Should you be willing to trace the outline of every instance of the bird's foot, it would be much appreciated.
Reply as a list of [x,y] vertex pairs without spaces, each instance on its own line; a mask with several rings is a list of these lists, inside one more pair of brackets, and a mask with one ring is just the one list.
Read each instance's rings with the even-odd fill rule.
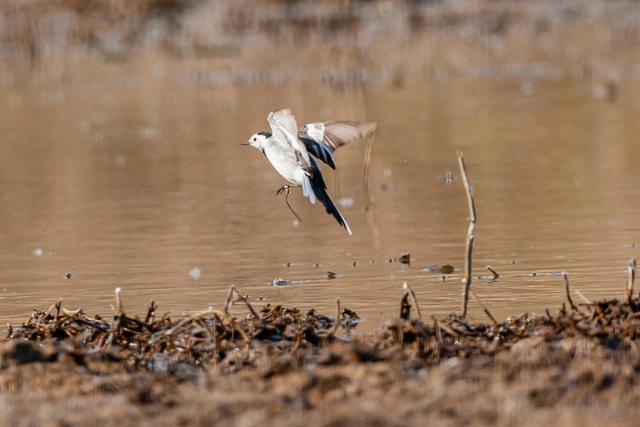
[[291,189],[290,191],[291,186],[287,185],[284,185],[278,189],[275,194],[276,196],[282,194],[284,191],[285,195],[285,202],[290,211],[292,212],[298,221],[302,222],[301,218],[300,218],[289,203],[288,200],[289,195],[291,194]]
[[281,194],[286,191],[287,196],[291,193],[290,188],[292,187],[288,185],[284,185],[278,189],[275,193],[276,196]]

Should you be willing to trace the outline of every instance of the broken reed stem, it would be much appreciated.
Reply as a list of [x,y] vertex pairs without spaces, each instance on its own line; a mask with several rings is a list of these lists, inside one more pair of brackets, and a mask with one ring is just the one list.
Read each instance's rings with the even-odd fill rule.
[[241,300],[247,307],[250,312],[254,318],[259,319],[260,317],[250,303],[247,296],[246,295],[242,295],[238,292],[236,290],[236,294],[237,298]]
[[627,296],[628,303],[631,303],[633,297],[635,277],[636,275],[636,269],[637,267],[636,258],[632,258],[629,262],[627,269],[628,271]]
[[583,301],[586,305],[592,305],[592,302],[585,297],[580,291],[576,289],[574,291]]
[[483,304],[479,298],[473,291],[474,290],[470,290],[471,295],[472,295],[478,304],[483,308],[484,312],[487,316],[494,324],[495,324],[499,323],[497,321],[487,307]]
[[567,272],[563,271],[562,273],[564,280],[565,285],[566,297],[572,309],[576,311],[579,311],[578,307],[575,305],[572,299],[570,289],[569,281]]
[[236,293],[235,287],[232,285],[229,290],[227,297],[227,299],[225,305],[224,310],[223,310],[226,315],[229,315],[229,309],[233,301],[234,294]]
[[336,297],[336,302],[337,310],[336,321],[330,335],[331,336],[335,335],[338,329],[340,324],[341,312],[340,297]]
[[119,286],[115,290],[116,310],[116,311],[118,315],[122,315],[124,310],[124,309],[121,298],[122,290]]
[[151,299],[144,322],[145,324],[149,324],[149,322],[154,320],[155,316],[156,307],[155,302]]
[[442,345],[443,341],[442,334],[440,327],[440,323],[438,321],[435,316],[431,316],[435,333],[436,339],[439,345]]
[[409,284],[405,281],[403,285],[403,288],[410,293],[411,296],[420,320],[423,321],[423,319],[420,308],[418,302],[417,297],[415,293]]
[[375,132],[367,140],[365,148],[365,155],[363,173],[363,183],[362,181],[365,209],[365,211],[368,211],[370,207],[370,201],[368,185],[368,179],[372,148],[373,141],[375,137]]
[[492,268],[491,266],[487,266],[487,269],[491,272],[493,276],[493,280],[497,280],[500,276],[497,272],[497,271]]
[[477,221],[475,205],[471,187],[466,169],[462,152],[458,151],[457,155],[458,163],[465,190],[469,212],[469,224],[467,232],[465,250],[465,258],[464,285],[462,311],[462,318],[466,317],[468,305],[469,294],[471,289],[472,279],[472,255],[475,232]]

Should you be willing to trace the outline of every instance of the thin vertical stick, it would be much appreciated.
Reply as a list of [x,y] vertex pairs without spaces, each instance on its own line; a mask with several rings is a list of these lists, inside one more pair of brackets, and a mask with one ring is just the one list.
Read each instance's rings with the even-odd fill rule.
[[403,285],[404,290],[409,292],[412,297],[416,310],[421,321],[423,320],[423,319],[420,308],[418,302],[417,297],[415,293],[406,280]]
[[364,197],[365,209],[367,212],[370,208],[370,201],[368,183],[369,172],[370,166],[372,147],[373,141],[376,134],[372,134],[368,139],[365,148],[365,155],[363,173],[363,180],[362,184]]
[[458,151],[457,155],[460,172],[462,177],[466,195],[469,212],[469,224],[467,232],[465,250],[465,267],[464,286],[462,310],[462,317],[466,317],[468,305],[469,294],[471,289],[472,279],[472,255],[475,232],[477,221],[475,205],[471,187],[466,169],[462,152]]
[[433,321],[433,325],[435,333],[436,339],[439,345],[442,345],[443,341],[442,335],[439,323],[435,316],[431,316],[431,317]]
[[335,335],[340,325],[341,313],[341,308],[340,299],[338,296],[336,299],[337,313],[336,317],[336,321],[330,335],[333,336]]
[[499,323],[497,321],[489,310],[482,302],[472,289],[471,291],[470,289],[471,294],[479,305],[483,308],[483,310],[487,316],[494,324],[495,324]]
[[121,298],[122,290],[119,286],[115,290],[116,310],[119,315],[123,314],[124,310],[124,309]]
[[636,275],[636,266],[637,268],[636,258],[632,258],[629,262],[627,269],[628,271],[627,295],[628,302],[631,303],[633,297],[635,277]]
[[577,306],[574,303],[571,296],[569,281],[567,272],[563,271],[562,274],[564,279],[565,285],[566,297],[572,309],[576,311],[579,311]]
[[236,293],[235,286],[232,285],[229,290],[227,297],[226,303],[223,312],[227,315],[229,315],[229,309],[233,302],[234,297]]

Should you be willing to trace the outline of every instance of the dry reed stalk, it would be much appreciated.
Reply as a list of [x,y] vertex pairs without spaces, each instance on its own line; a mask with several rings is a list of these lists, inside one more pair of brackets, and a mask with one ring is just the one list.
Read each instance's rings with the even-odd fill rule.
[[497,272],[497,271],[492,268],[491,266],[487,266],[487,269],[492,273],[493,277],[492,281],[493,280],[497,280],[500,276]]
[[417,297],[415,293],[409,284],[405,281],[403,284],[403,288],[410,293],[420,320],[423,321],[423,319],[420,308],[418,302]]
[[629,262],[627,269],[628,271],[628,280],[626,292],[627,294],[627,299],[630,304],[633,298],[634,286],[637,265],[636,258],[632,258]]
[[568,277],[568,273],[564,271],[562,273],[565,285],[566,297],[572,309],[576,311],[580,311],[576,305],[574,303],[571,296],[570,287]]
[[365,155],[363,173],[363,190],[365,206],[365,210],[368,211],[370,207],[370,199],[369,194],[368,181],[370,166],[372,147],[373,141],[375,136],[374,132],[367,140],[365,148]]
[[224,309],[224,314],[228,316],[229,314],[229,309],[231,305],[233,302],[234,296],[236,292],[235,287],[232,285],[229,290],[227,297],[227,298]]
[[433,326],[435,333],[436,339],[439,346],[441,346],[443,342],[442,334],[439,323],[435,316],[431,316],[433,322]]
[[466,195],[469,212],[469,224],[467,232],[465,250],[465,272],[462,311],[462,317],[466,317],[468,305],[469,294],[471,289],[472,279],[472,254],[477,220],[475,204],[462,152],[458,151],[457,155],[460,172],[462,177]]
[[254,318],[259,319],[260,317],[259,315],[252,306],[249,301],[248,297],[245,295],[243,295],[236,291],[236,297],[244,303]]
[[340,297],[336,297],[336,302],[337,310],[336,321],[332,330],[329,336],[331,336],[335,335],[339,327],[340,323],[341,314],[341,310]]
[[592,305],[592,302],[585,297],[580,291],[576,289],[576,290],[573,291],[583,300],[584,304],[585,305],[589,306]]
[[115,290],[116,310],[117,315],[122,315],[124,311],[124,309],[121,298],[122,290],[119,286]]
[[471,294],[479,305],[482,307],[484,312],[487,316],[494,324],[495,324],[499,323],[497,321],[489,310],[481,301],[477,295],[472,291],[474,290],[470,290]]

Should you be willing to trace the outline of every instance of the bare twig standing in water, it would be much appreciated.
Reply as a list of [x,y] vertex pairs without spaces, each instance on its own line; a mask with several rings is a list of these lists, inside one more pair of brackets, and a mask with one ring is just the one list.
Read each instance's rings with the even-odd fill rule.
[[363,189],[365,208],[368,211],[370,207],[370,201],[368,185],[369,170],[370,166],[372,147],[373,142],[375,135],[375,128],[373,132],[367,140],[365,148],[365,155],[363,173]]
[[462,152],[458,151],[457,155],[458,163],[466,194],[469,213],[469,224],[467,232],[465,250],[465,269],[462,312],[462,317],[466,317],[468,304],[469,294],[471,289],[472,279],[472,255],[475,232],[477,221],[475,205],[471,187],[466,169]]
[[416,308],[416,310],[421,321],[423,320],[423,319],[420,308],[418,303],[416,294],[415,293],[409,284],[405,281],[403,285],[404,290],[408,292],[409,292]]
[[487,316],[494,324],[495,324],[499,323],[497,321],[487,307],[483,304],[479,298],[473,291],[474,290],[470,290],[471,295],[473,296],[476,301],[483,309],[483,310]]
[[115,290],[116,310],[117,314],[119,315],[123,314],[124,310],[124,308],[121,299],[122,289],[118,286]]
[[336,317],[336,321],[332,330],[330,334],[330,336],[334,336],[336,333],[340,325],[341,314],[341,310],[340,299],[338,296],[336,299],[337,313]]
[[253,317],[257,319],[261,318],[260,317],[251,304],[250,304],[248,296],[242,294],[236,290],[236,297],[245,304],[248,309]]
[[627,269],[628,271],[627,296],[628,303],[631,303],[633,297],[635,277],[636,275],[636,269],[637,267],[636,258],[632,258],[629,262]]
[[224,313],[229,316],[229,309],[233,302],[234,297],[236,292],[235,288],[236,287],[232,285],[229,290],[227,297],[226,303],[224,309]]
[[574,292],[582,299],[584,304],[588,306],[593,304],[592,303],[592,302],[584,296],[584,294],[577,289],[575,289]]
[[498,272],[490,266],[487,266],[487,269],[491,272],[493,276],[492,281],[493,281],[497,280],[500,276]]
[[572,309],[576,311],[579,311],[578,307],[575,305],[572,299],[570,289],[569,281],[567,272],[563,271],[562,274],[564,279],[565,285],[566,297]]

